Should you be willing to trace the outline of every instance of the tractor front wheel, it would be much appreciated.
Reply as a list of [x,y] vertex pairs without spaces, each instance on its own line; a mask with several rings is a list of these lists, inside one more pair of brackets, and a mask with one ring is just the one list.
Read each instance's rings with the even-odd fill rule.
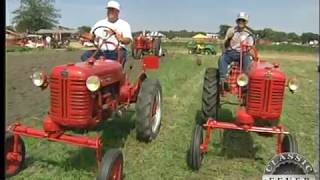
[[160,130],[161,123],[162,109],[162,91],[161,86],[159,81],[154,79],[145,79],[142,83],[138,96],[136,106],[136,111],[137,115],[136,126],[137,139],[145,142],[149,142],[156,138]]
[[285,134],[282,140],[281,147],[281,149],[282,153],[287,152],[296,152],[297,154],[298,150],[298,146],[297,142],[295,138],[292,134]]
[[201,125],[196,124],[195,129],[194,127],[193,135],[189,151],[188,158],[188,165],[191,169],[195,170],[199,170],[200,167],[202,162],[203,156],[203,151],[202,153],[200,147],[203,142],[203,129]]
[[101,165],[101,168],[98,175],[97,180],[120,180],[122,179],[123,171],[123,155],[120,149],[110,149],[104,154]]
[[10,177],[16,174],[21,170],[25,160],[25,145],[23,141],[20,136],[17,136],[17,144],[16,152],[14,152],[14,148],[15,136],[13,135],[6,135],[5,142],[5,175],[6,177]]
[[203,83],[202,102],[202,107],[200,123],[202,124],[206,122],[209,117],[216,119],[217,119],[219,102],[219,79],[218,75],[219,75],[218,69],[214,68],[207,68],[205,74]]

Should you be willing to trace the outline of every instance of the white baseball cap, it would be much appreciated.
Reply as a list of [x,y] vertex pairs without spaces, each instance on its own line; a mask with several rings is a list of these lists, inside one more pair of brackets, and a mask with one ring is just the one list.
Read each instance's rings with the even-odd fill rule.
[[107,7],[105,8],[112,8],[116,9],[120,11],[120,4],[116,1],[111,0],[111,2],[110,0],[107,4]]
[[249,19],[249,17],[247,13],[245,12],[240,12],[238,15],[236,20],[242,19],[246,21],[250,20]]

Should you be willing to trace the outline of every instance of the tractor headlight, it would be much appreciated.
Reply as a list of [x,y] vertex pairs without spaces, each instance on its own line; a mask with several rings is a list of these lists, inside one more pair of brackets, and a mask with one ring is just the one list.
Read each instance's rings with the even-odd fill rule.
[[288,81],[288,88],[292,91],[296,91],[299,87],[299,83],[297,79],[295,78],[291,79]]
[[101,84],[100,81],[99,77],[94,75],[94,76],[87,77],[89,78],[86,80],[86,85],[88,89],[92,92],[93,92],[97,91],[100,87]]
[[245,74],[240,74],[237,79],[237,84],[241,87],[246,86],[248,83],[249,79],[247,75]]
[[34,72],[31,77],[31,79],[34,85],[38,87],[40,87],[44,85],[46,81],[46,75],[42,72]]

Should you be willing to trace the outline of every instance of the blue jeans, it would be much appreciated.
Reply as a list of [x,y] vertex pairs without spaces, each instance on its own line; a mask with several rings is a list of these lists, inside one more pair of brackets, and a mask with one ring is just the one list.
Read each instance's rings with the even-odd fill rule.
[[[232,62],[239,62],[240,64],[240,52],[239,52],[235,50],[227,50],[227,51],[223,53],[218,62],[219,72],[219,74],[221,82],[224,80],[227,74],[228,70],[228,65]],[[251,61],[250,56],[248,53],[244,53],[243,56],[243,71],[247,73],[249,69]]]
[[[109,50],[103,51],[99,50],[94,57],[95,59],[99,59],[101,55],[108,59],[113,60],[117,60],[118,56],[118,51],[116,50],[111,51]],[[81,61],[85,61],[93,55],[93,53],[97,50],[87,50],[89,51],[85,51],[81,56]],[[127,51],[125,48],[121,48],[121,57],[120,57],[122,61],[122,65],[124,65],[127,59],[128,52]]]

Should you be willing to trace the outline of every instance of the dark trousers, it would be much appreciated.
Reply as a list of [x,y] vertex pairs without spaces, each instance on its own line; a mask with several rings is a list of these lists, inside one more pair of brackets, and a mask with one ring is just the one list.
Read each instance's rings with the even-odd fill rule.
[[[223,80],[224,80],[227,74],[228,70],[228,65],[232,62],[240,62],[240,52],[239,52],[235,50],[227,50],[227,51],[223,53],[218,62],[220,79]],[[243,56],[243,71],[247,73],[249,69],[251,61],[250,56],[248,53],[244,53]]]
[[[94,57],[95,59],[99,59],[102,55],[103,56],[108,59],[113,60],[117,60],[118,56],[118,52],[117,50],[109,51],[110,50],[103,51],[99,50]],[[97,50],[87,50],[89,51],[85,51],[81,56],[81,61],[85,61],[93,55],[93,53]],[[122,61],[122,65],[124,65],[127,59],[128,52],[127,51],[125,48],[121,48],[120,53],[121,53],[121,57],[120,58]]]

